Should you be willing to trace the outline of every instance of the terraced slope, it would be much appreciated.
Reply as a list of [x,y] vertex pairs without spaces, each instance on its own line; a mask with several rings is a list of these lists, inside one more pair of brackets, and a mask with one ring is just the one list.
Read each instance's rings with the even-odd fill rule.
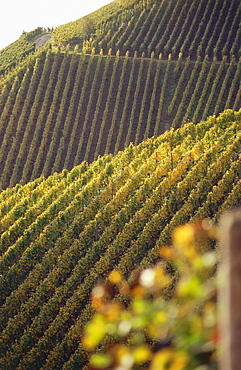
[[215,221],[223,211],[240,204],[241,192],[240,168],[241,162],[241,112],[226,111],[216,119],[212,117],[198,124],[188,123],[179,129],[168,131],[156,138],[149,139],[136,146],[130,145],[126,150],[115,155],[108,154],[89,164],[85,162],[69,171],[65,170],[46,179],[40,178],[23,186],[19,185],[0,192],[0,248],[1,252],[0,269],[1,306],[0,311],[0,369],[81,369],[87,362],[87,356],[80,344],[81,330],[92,312],[89,300],[89,292],[99,279],[105,278],[113,268],[119,269],[130,282],[136,267],[144,268],[156,262],[160,245],[167,243],[174,227],[185,222],[211,216]]
[[106,53],[111,47],[114,53],[119,49],[122,56],[128,51],[132,57],[137,50],[139,57],[143,51],[148,58],[153,51],[156,57],[161,53],[166,60],[171,53],[173,59],[177,60],[180,52],[185,58],[189,56],[192,60],[196,60],[197,56],[204,58],[205,56],[214,57],[221,61],[224,55],[230,61],[233,56],[238,60],[240,56],[241,35],[240,30],[241,6],[240,0],[143,0],[121,1],[117,0],[89,16],[59,27],[53,32],[53,40],[60,45],[69,43],[82,45],[84,39],[83,49],[90,51],[94,47],[98,53],[102,49]]
[[150,137],[159,135],[171,126],[176,127],[189,120],[195,123],[212,115],[216,115],[228,107],[235,110],[240,109],[240,83],[241,59],[237,64],[233,58],[229,64],[224,57],[222,61],[209,62],[208,57],[202,62],[200,58],[194,63],[189,58],[176,61],[150,58],[124,57],[108,55],[88,55],[73,53],[53,53],[49,50],[40,50],[28,63],[10,76],[4,85],[0,97],[0,174],[1,189],[19,183],[23,184],[40,176],[47,176],[63,169],[70,169],[84,160],[90,163],[100,155],[117,152],[127,147],[130,142],[137,144]]

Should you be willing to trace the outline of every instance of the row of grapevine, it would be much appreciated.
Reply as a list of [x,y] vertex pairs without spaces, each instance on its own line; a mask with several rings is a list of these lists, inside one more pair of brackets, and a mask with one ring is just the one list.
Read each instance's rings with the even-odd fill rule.
[[[157,6],[154,5],[152,9],[154,16],[152,20],[148,17],[145,20],[142,31],[137,36],[133,44],[131,45],[138,49],[139,44],[140,45],[140,49],[143,53],[148,47],[148,51],[151,50],[156,50],[153,46],[157,40],[158,39],[159,39],[158,35],[160,35],[160,32],[164,32],[165,28],[163,24],[168,23],[168,13],[170,10],[171,4],[170,2],[166,8],[166,4],[162,3],[164,4],[161,4],[161,8],[158,9],[158,5],[156,4]],[[161,12],[162,16],[161,21],[157,23],[158,17],[160,20],[160,16],[159,12]]]
[[[111,108],[111,104],[114,94],[114,90],[116,86],[115,84],[115,80],[120,63],[120,59],[117,54],[117,57],[114,62],[110,80],[109,83],[109,88],[108,93],[106,97],[106,104],[103,100],[105,85],[104,83],[101,84],[100,92],[97,103],[94,118],[93,117],[94,126],[96,126],[99,117],[101,113],[101,106],[105,103],[105,108],[103,112],[101,124],[100,126],[98,138],[94,154],[94,159],[97,159],[98,155],[104,154],[105,147],[107,146],[108,140],[104,139],[105,137],[105,132],[107,132],[106,125],[108,115]],[[103,77],[103,81],[107,78],[110,67],[109,67],[111,63],[110,58],[108,55],[108,60],[106,64],[106,68]],[[91,145],[89,142],[89,149]]]
[[[76,54],[72,54],[69,61],[66,54],[58,76],[58,80],[55,87],[56,95],[56,108],[58,109],[58,113],[53,130],[52,136],[49,142],[45,142],[45,148],[48,148],[46,153],[47,159],[44,164],[43,169],[43,175],[49,174],[51,170],[51,166],[55,170],[53,163],[53,158],[58,158],[55,152],[59,145],[59,135],[62,130],[65,134],[65,123],[68,105],[68,97],[71,92],[75,77],[77,65]],[[60,97],[60,91],[62,92]],[[47,120],[48,122],[49,115]],[[52,123],[50,120],[50,124]]]
[[98,59],[96,67],[96,72],[93,81],[92,85],[89,91],[87,108],[85,114],[83,118],[83,124],[82,131],[80,135],[80,138],[76,155],[75,161],[79,160],[76,158],[84,158],[84,160],[88,160],[90,155],[91,150],[91,146],[93,142],[94,134],[96,125],[96,121],[95,116],[97,116],[100,110],[100,99],[102,98],[103,90],[103,82],[107,75],[109,63],[106,61],[103,72],[102,62],[103,60],[102,54]]

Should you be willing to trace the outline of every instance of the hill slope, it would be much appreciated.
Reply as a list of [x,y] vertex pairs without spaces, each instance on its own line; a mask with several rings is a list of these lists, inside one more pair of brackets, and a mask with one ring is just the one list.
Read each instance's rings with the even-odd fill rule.
[[[0,80],[0,190],[19,183],[24,184],[42,175],[47,176],[64,168],[69,170],[83,160],[91,162],[104,154],[117,152],[127,147],[130,142],[137,144],[149,137],[155,137],[171,127],[176,128],[189,121],[196,123],[212,115],[217,115],[225,109],[240,110],[241,96],[240,74],[241,70],[240,48],[241,36],[239,20],[241,13],[241,2],[234,0],[169,0],[116,0],[108,5],[79,20],[59,27],[53,33],[53,39],[59,46],[58,51],[44,50],[37,51]],[[33,43],[36,35],[45,31],[40,28],[24,36]],[[21,48],[16,43],[17,53],[19,57],[24,55],[26,45]],[[62,53],[63,45],[79,43],[73,52],[72,47],[66,46],[65,54]],[[14,54],[11,45],[10,50],[10,64]]]
[[120,270],[130,283],[134,269],[148,267],[156,261],[160,245],[168,243],[172,229],[181,223],[206,217],[216,220],[223,211],[240,204],[241,192],[240,166],[241,162],[241,112],[226,111],[216,119],[212,117],[198,124],[189,123],[177,130],[171,130],[156,138],[149,139],[136,146],[130,145],[124,152],[99,158],[91,164],[84,162],[69,172],[65,170],[46,179],[40,178],[25,185],[7,189],[0,194],[1,234],[0,282],[1,292],[0,324],[1,328],[0,341],[0,367],[4,369],[73,369],[82,368],[88,359],[80,344],[81,329],[92,312],[89,300],[89,292],[99,279],[105,278],[113,268]]
[[0,76],[8,73],[12,69],[23,61],[29,55],[34,54],[36,47],[35,43],[35,39],[44,34],[48,31],[40,27],[32,31],[27,33],[23,33],[19,38],[19,39],[14,42],[0,51]]
[[156,58],[161,52],[166,60],[170,53],[173,59],[177,59],[180,52],[185,58],[189,56],[195,61],[198,55],[203,58],[207,55],[211,58],[215,57],[220,61],[225,54],[230,62],[232,55],[238,60],[240,56],[241,35],[240,30],[241,6],[240,1],[232,0],[140,0],[123,1],[117,0],[88,16],[59,27],[53,31],[53,40],[58,44],[76,43],[83,44],[84,49],[90,51],[94,47],[98,53],[102,47],[106,53],[112,47],[114,54],[118,49],[123,56],[128,49],[132,57],[137,50],[139,57],[143,51],[146,56],[150,56],[151,52],[155,52]]
[[137,144],[150,137],[159,135],[171,126],[178,127],[184,122],[205,120],[209,115],[216,115],[227,108],[240,109],[240,84],[241,58],[238,64],[233,60],[229,64],[224,57],[222,61],[209,62],[208,58],[191,63],[190,59],[174,61],[170,58],[166,61],[161,59],[96,55],[51,53],[51,51],[40,50],[28,63],[10,76],[6,82],[0,96],[0,165],[1,187],[5,188],[19,183],[23,184],[40,176],[47,176],[64,168],[69,169],[85,160],[90,163],[100,155],[117,152],[128,146],[130,142]]

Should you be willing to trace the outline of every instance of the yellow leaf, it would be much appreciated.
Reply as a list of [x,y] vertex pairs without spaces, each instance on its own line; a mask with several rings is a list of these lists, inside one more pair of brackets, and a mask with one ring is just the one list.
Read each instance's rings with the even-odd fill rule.
[[164,246],[160,249],[160,253],[159,251],[161,257],[165,259],[170,260],[174,258],[175,256],[175,254],[173,248],[172,248],[168,246]]
[[110,282],[113,282],[111,283],[116,284],[122,281],[122,275],[119,271],[115,270],[114,270],[109,274],[109,278],[108,278]]
[[106,306],[106,310],[105,315],[108,321],[113,322],[118,320],[120,315],[121,307],[118,303],[113,303]]
[[189,361],[188,356],[185,351],[175,351],[171,349],[167,348],[165,348],[154,355],[150,370],[184,370],[186,367]]
[[133,354],[135,362],[138,364],[143,364],[150,359],[151,355],[151,352],[148,346],[146,345],[141,345],[133,350]]
[[173,232],[172,237],[174,245],[177,246],[184,247],[184,248],[189,245],[194,241],[194,231],[192,226],[188,224],[177,227]]

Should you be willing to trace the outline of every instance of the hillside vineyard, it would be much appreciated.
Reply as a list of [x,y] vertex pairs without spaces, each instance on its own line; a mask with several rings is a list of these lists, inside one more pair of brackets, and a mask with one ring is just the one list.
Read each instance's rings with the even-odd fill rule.
[[[148,58],[152,53],[156,59],[161,53],[164,60],[171,54],[173,60],[177,60],[181,54],[183,58],[189,57],[194,61],[200,56],[203,60],[207,55],[211,60],[216,57],[220,62],[225,55],[228,62],[233,58],[238,61],[240,54],[240,45],[241,41],[240,32],[241,5],[239,0],[120,0],[116,0],[86,16],[77,20],[60,26],[53,30],[51,43],[60,47],[68,45],[74,46],[77,44],[84,52],[91,53],[93,48],[98,55],[102,49],[105,55],[111,48],[113,56],[117,51],[123,56],[128,52],[132,57],[136,52],[140,58],[143,52]],[[24,34],[15,42],[0,51],[0,77],[13,68],[35,50],[35,41],[37,37],[50,32],[52,30],[39,27],[33,31]]]
[[[36,37],[47,32],[40,27],[20,37],[17,41],[0,52],[0,68],[2,75],[0,82],[0,189],[14,186],[18,183],[24,184],[41,176],[48,176],[63,169],[70,170],[84,160],[90,163],[106,153],[115,154],[124,149],[132,142],[135,146],[150,137],[156,137],[171,127],[176,128],[189,121],[197,123],[230,108],[236,111],[241,107],[241,87],[240,83],[241,63],[240,55],[241,35],[240,28],[241,2],[236,0],[116,0],[87,16],[59,27],[53,30],[51,43],[42,49],[26,57],[32,50]],[[17,64],[10,72],[9,66]]]
[[[172,231],[181,224],[207,218],[216,224],[223,212],[241,205],[241,53],[241,0],[116,0],[87,16],[54,29],[51,40],[39,50],[34,49],[34,40],[50,31],[39,28],[22,36],[15,42],[0,52],[0,370],[89,370],[89,356],[82,346],[81,340],[84,327],[93,314],[89,293],[99,281],[106,279],[111,271],[118,270],[130,285],[135,284],[137,273],[155,264],[160,258],[160,246],[170,245]],[[114,300],[120,301],[124,298],[115,293]],[[104,349],[108,344],[108,340],[101,344]],[[170,272],[175,274],[170,261]]]
[[23,59],[29,54],[34,53],[35,49],[34,39],[43,32],[45,32],[45,30],[40,27],[29,33],[23,33],[18,40],[6,47],[0,51],[0,76],[7,72],[10,68],[14,68]]
[[118,269],[131,283],[136,266],[146,268],[158,260],[160,246],[168,243],[172,229],[181,223],[209,217],[216,221],[222,212],[240,204],[241,192],[240,165],[241,133],[241,112],[226,111],[217,118],[212,117],[196,125],[187,122],[181,129],[167,131],[156,139],[152,138],[136,146],[131,145],[124,151],[113,156],[109,154],[99,158],[91,164],[85,162],[69,171],[65,170],[46,179],[42,177],[23,186],[19,185],[1,192],[0,197],[1,230],[0,286],[1,292],[0,323],[0,367],[4,369],[68,369],[83,368],[87,360],[86,354],[80,343],[81,329],[92,313],[89,296],[92,287],[101,279],[105,278],[112,269]]
[[210,62],[207,56],[203,61],[199,58],[194,62],[189,58],[172,61],[171,56],[166,60],[150,58],[124,57],[108,55],[89,55],[73,53],[54,53],[49,50],[42,50],[25,66],[13,73],[5,83],[0,96],[0,168],[1,187],[5,188],[19,183],[23,184],[40,176],[47,176],[64,168],[69,169],[85,160],[90,163],[100,155],[117,152],[127,147],[130,142],[137,144],[152,136],[156,137],[170,127],[178,127],[183,122],[204,120],[211,115],[216,115],[226,108],[238,109],[240,105],[240,82],[241,60],[237,63],[234,59],[228,64],[224,56],[221,62],[216,61]]
[[224,55],[230,61],[233,56],[238,60],[240,56],[240,31],[241,3],[237,0],[137,0],[117,0],[91,14],[89,18],[90,28],[86,35],[83,30],[87,31],[84,25],[88,24],[88,16],[61,26],[53,31],[53,40],[58,44],[77,43],[82,44],[84,38],[83,48],[89,52],[94,48],[98,54],[102,48],[106,54],[111,47],[114,53],[119,50],[123,57],[128,50],[132,57],[136,51],[140,57],[143,51],[147,57],[154,53],[157,58],[161,52],[166,60],[171,53],[173,59],[177,60],[180,53],[187,59],[188,55],[194,61],[199,55],[202,59],[206,56],[214,57],[221,61]]

